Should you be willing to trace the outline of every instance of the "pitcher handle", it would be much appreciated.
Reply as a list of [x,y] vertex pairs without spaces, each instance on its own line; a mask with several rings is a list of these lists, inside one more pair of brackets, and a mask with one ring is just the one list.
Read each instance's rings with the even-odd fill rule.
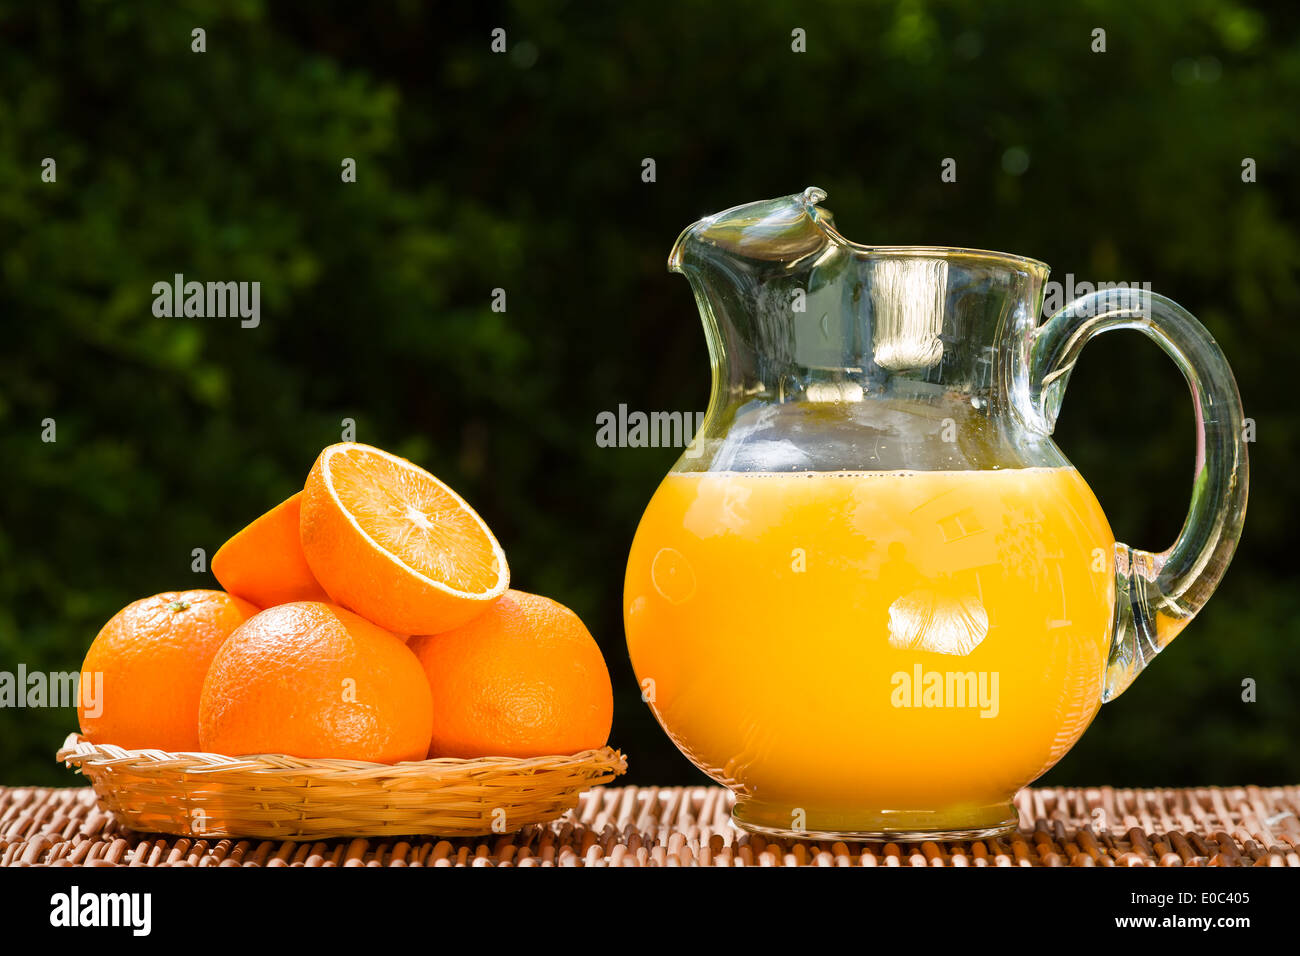
[[1033,332],[1027,348],[1026,376],[1015,388],[1028,408],[1031,427],[1047,435],[1053,430],[1071,371],[1084,345],[1096,334],[1119,328],[1137,329],[1156,342],[1181,370],[1191,390],[1196,417],[1196,455],[1190,510],[1176,541],[1158,554],[1115,543],[1116,615],[1102,698],[1104,702],[1117,697],[1203,607],[1224,574],[1240,537],[1247,503],[1248,467],[1241,401],[1234,376],[1218,344],[1194,316],[1169,298],[1138,289],[1103,289],[1069,303]]

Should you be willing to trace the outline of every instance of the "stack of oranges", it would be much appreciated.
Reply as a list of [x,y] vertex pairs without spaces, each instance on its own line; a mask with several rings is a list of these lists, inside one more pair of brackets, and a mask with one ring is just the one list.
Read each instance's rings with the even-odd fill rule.
[[612,720],[612,686],[599,648],[575,613],[546,597],[509,589],[509,570],[501,546],[478,514],[448,486],[411,462],[370,446],[347,442],[323,449],[301,490],[229,539],[212,559],[212,571],[225,590],[167,592],[135,602],[116,614],[97,635],[83,663],[82,680],[102,680],[98,706],[79,708],[82,733],[93,742],[170,751],[203,751],[235,756],[270,753],[391,763],[433,757],[535,756],[572,753],[605,745]]

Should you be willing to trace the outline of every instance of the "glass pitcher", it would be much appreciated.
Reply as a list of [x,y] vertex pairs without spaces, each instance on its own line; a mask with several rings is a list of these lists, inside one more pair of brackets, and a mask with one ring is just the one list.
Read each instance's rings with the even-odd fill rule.
[[[1084,732],[1102,702],[1118,695],[1200,610],[1226,569],[1240,534],[1247,499],[1247,461],[1236,382],[1218,345],[1192,315],[1167,298],[1131,288],[1104,289],[1078,299],[1038,325],[1047,265],[1025,257],[960,248],[863,246],[840,236],[815,187],[793,196],[736,207],[694,223],[676,241],[668,265],[690,281],[706,330],[714,382],[708,411],[697,435],[650,501],[632,544],[625,580],[624,613],[629,653],[645,699],[677,747],[708,775],[736,792],[735,822],[769,835],[857,840],[971,839],[1006,832],[1017,824],[1013,795],[1056,763]],[[1168,551],[1147,552],[1116,542],[1093,493],[1050,438],[1072,366],[1091,336],[1115,328],[1136,328],[1158,343],[1186,375],[1196,409],[1197,449],[1191,506],[1183,529]]]

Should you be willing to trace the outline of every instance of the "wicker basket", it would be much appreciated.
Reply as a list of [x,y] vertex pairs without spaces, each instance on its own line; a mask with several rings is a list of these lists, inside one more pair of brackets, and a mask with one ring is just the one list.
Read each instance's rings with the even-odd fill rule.
[[434,759],[389,765],[355,761],[259,755],[235,758],[207,753],[171,753],[94,744],[75,733],[69,735],[56,757],[89,777],[101,804],[130,829],[203,838],[234,836],[287,840],[309,840],[341,836],[368,837],[406,835],[472,836],[512,832],[528,824],[548,822],[577,806],[580,792],[612,780],[627,769],[624,755],[608,747],[570,755],[529,758]]

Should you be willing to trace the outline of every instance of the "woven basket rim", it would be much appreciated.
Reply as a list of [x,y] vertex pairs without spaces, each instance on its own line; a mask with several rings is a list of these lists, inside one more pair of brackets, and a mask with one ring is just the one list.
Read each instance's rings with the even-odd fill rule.
[[474,758],[437,758],[388,764],[384,763],[330,758],[307,758],[271,753],[234,756],[194,751],[172,752],[149,748],[129,749],[110,744],[95,744],[77,732],[71,732],[56,753],[56,759],[68,766],[143,763],[167,764],[190,773],[212,773],[235,770],[248,772],[327,771],[382,775],[436,776],[438,771],[460,775],[468,771],[485,771],[526,773],[580,765],[601,766],[620,774],[626,771],[626,757],[622,752],[608,746],[566,754],[546,755],[526,758],[497,756]]
[[388,764],[350,760],[301,758],[276,753],[233,757],[220,754],[137,749],[94,743],[73,732],[56,754],[58,760],[89,778],[101,806],[133,830],[202,837],[234,835],[292,840],[425,834],[464,836],[502,832],[498,826],[549,822],[577,806],[579,793],[610,781],[627,770],[624,754],[608,747],[571,754],[534,757],[439,758]]

